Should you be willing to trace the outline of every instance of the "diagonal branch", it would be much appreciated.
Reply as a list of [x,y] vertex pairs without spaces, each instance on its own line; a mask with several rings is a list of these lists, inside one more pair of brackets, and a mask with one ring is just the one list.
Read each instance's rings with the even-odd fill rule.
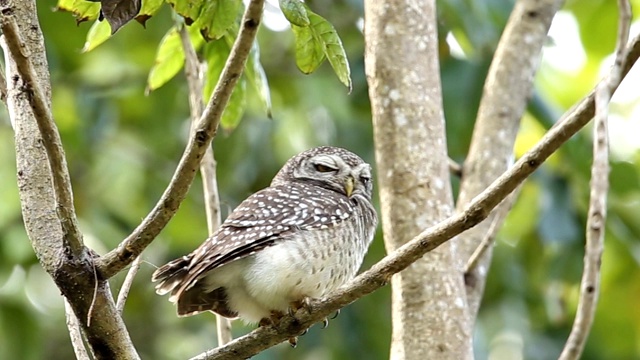
[[154,208],[136,229],[113,250],[102,257],[98,262],[98,269],[103,278],[110,278],[131,263],[156,237],[176,212],[180,204],[184,199],[193,180],[201,160],[215,135],[223,111],[230,97],[232,90],[240,77],[244,68],[260,23],[264,0],[252,0],[248,4],[243,16],[240,30],[215,89],[199,121],[191,133],[190,139],[171,181],[167,188]]
[[74,255],[80,254],[84,248],[82,237],[77,225],[70,179],[59,134],[43,92],[39,85],[34,69],[23,45],[24,43],[14,18],[11,14],[10,4],[6,3],[0,10],[0,28],[6,40],[3,44],[3,49],[14,59],[18,73],[23,82],[24,92],[28,94],[28,99],[42,137],[42,143],[46,152],[53,184],[54,194],[57,207],[57,214],[64,233],[63,240]]
[[629,34],[631,19],[631,7],[628,0],[619,0],[619,16],[618,35],[614,63],[607,77],[597,87],[595,98],[595,110],[591,188],[587,225],[584,264],[578,308],[571,332],[559,359],[564,360],[570,360],[579,359],[582,353],[595,316],[600,287],[600,275],[601,259],[604,248],[604,243],[607,203],[607,194],[609,186],[608,178],[610,169],[609,163],[608,126],[608,107],[615,83],[619,82],[622,76],[623,57]]
[[[191,360],[230,360],[249,357],[300,333],[305,329],[343,307],[387,284],[392,275],[407,267],[417,259],[457,235],[486,219],[493,209],[513,191],[552,154],[591,120],[594,114],[594,93],[593,91],[565,114],[557,126],[549,130],[537,144],[491,184],[486,190],[473,199],[465,209],[434,226],[425,230],[409,242],[378,262],[370,269],[362,273],[345,286],[328,295],[325,299],[311,304],[309,312],[301,310],[296,313],[294,319],[286,316],[278,326],[261,327],[242,337],[234,340],[222,348],[213,349],[196,356]],[[640,34],[631,41],[622,64],[622,76],[609,83],[611,89],[615,90],[621,80],[640,56]]]

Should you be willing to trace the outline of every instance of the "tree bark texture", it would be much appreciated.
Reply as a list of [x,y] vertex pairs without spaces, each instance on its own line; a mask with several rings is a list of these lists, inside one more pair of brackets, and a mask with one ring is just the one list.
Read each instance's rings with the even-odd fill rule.
[[[453,210],[452,190],[450,186],[438,58],[438,45],[435,0],[383,1],[365,0],[365,64],[372,109],[383,228],[386,250],[391,252],[407,242],[419,233],[451,215]],[[465,294],[462,272],[462,262],[457,254],[454,242],[450,242],[429,253],[392,278],[392,307],[393,327],[391,359],[466,359],[472,357],[471,336],[471,325],[467,320]]]
[[[81,239],[69,239],[69,234],[64,231],[61,223],[60,206],[57,202],[47,153],[43,144],[43,138],[30,103],[37,87],[45,102],[50,109],[50,82],[43,39],[37,18],[35,1],[27,0],[17,3],[1,0],[3,30],[7,26],[15,26],[20,40],[20,50],[29,63],[28,67],[35,82],[28,82],[18,71],[16,60],[8,50],[9,46],[4,46],[7,81],[7,105],[14,129],[17,164],[17,178],[25,227],[41,265],[51,276],[71,306],[84,331],[91,350],[96,359],[138,359],[123,322],[117,313],[107,282],[97,278],[92,255],[82,244]],[[55,146],[61,146],[56,130],[56,134],[46,134],[56,140]],[[66,170],[61,176],[67,180],[66,186],[70,187],[68,174]],[[75,222],[75,216],[67,221]]]

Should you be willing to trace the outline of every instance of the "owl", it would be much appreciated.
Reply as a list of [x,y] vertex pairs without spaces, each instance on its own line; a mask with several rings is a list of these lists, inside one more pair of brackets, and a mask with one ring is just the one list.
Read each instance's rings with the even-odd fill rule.
[[309,299],[319,298],[353,278],[358,270],[373,238],[377,223],[377,215],[371,201],[372,191],[371,167],[358,156],[342,148],[323,146],[305,151],[288,160],[272,181],[270,186],[251,195],[232,212],[216,232],[191,253],[170,262],[154,271],[152,281],[157,282],[156,291],[159,295],[170,294],[169,300],[176,303],[178,316],[187,316],[210,310],[227,318],[240,318],[249,323],[270,324],[292,309],[297,309]]

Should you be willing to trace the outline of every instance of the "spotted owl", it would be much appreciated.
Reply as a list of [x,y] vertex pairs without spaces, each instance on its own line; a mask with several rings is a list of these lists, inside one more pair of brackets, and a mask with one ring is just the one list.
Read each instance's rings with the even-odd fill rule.
[[155,291],[161,295],[170,293],[169,300],[177,304],[178,315],[187,316],[210,310],[228,318],[239,317],[249,323],[262,323],[277,314],[284,314],[294,306],[310,298],[319,298],[353,278],[358,270],[373,238],[377,223],[377,214],[371,202],[372,188],[371,167],[355,154],[342,148],[324,146],[308,150],[291,158],[276,175],[268,187],[255,193],[242,202],[229,216],[216,232],[191,253],[168,263],[155,271],[151,280],[158,283]]

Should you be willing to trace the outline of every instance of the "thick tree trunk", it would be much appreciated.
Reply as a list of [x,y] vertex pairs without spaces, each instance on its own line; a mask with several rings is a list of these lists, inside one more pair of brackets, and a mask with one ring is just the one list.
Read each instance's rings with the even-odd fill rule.
[[[438,45],[435,0],[407,1],[385,1],[365,0],[365,37],[366,45],[365,62],[372,108],[383,226],[386,248],[390,253],[425,229],[444,219],[453,212],[453,203],[449,177],[438,58]],[[392,278],[393,335],[391,349],[391,359],[472,359],[471,326],[467,320],[465,294],[461,264],[453,242],[449,242],[426,255]]]

